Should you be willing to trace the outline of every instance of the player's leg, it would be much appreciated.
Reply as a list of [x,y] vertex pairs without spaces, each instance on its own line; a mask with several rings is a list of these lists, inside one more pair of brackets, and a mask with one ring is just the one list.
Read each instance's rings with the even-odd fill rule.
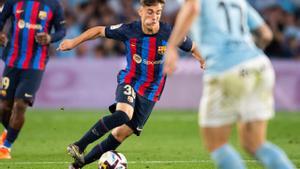
[[111,134],[103,141],[92,149],[84,158],[76,160],[73,164],[74,168],[79,168],[83,166],[93,162],[99,159],[103,153],[108,152],[106,151],[114,150],[127,138],[134,133],[138,136],[141,134],[143,127],[147,121],[152,111],[155,104],[155,102],[150,101],[146,99],[141,96],[137,95],[135,103],[135,107],[133,116],[131,120],[125,125],[123,125],[119,127],[113,129]]
[[296,168],[288,158],[284,152],[284,151],[275,145],[271,143],[266,141],[266,137],[267,123],[266,121],[257,121],[253,122],[239,123],[239,129],[240,139],[241,143],[245,150],[260,161],[265,168],[270,169],[294,169]]
[[241,121],[239,125],[239,129],[240,137],[241,142],[246,151],[257,158],[267,169],[291,169],[295,168],[286,155],[280,148],[266,141],[267,125],[267,121],[274,116],[274,102],[273,91],[274,87],[275,77],[274,71],[269,60],[265,57],[260,57],[245,66],[249,73],[244,77],[249,82],[244,86],[247,86],[248,92],[245,96],[243,100],[243,105],[244,109],[241,115]]
[[13,100],[0,100],[0,120],[4,127],[4,131],[2,133],[0,137],[0,146],[2,146],[7,136],[7,130],[8,126],[12,111],[13,104]]
[[6,100],[2,99],[4,100],[0,100],[0,118],[4,128],[6,129],[8,128],[9,120],[10,122],[10,117],[12,113],[13,103],[15,101],[11,100]]
[[204,76],[204,87],[202,99],[200,104],[199,117],[199,121],[202,131],[204,142],[206,147],[210,153],[212,158],[216,165],[220,169],[242,169],[246,168],[244,163],[239,153],[228,143],[230,135],[231,129],[231,125],[235,123],[238,119],[236,108],[239,101],[239,94],[241,93],[233,90],[239,90],[241,85],[236,83],[231,79],[237,79],[235,72],[227,72],[221,75],[212,77],[208,76]]
[[108,151],[112,150],[116,150],[121,144],[124,141],[130,136],[133,134],[133,130],[129,127],[127,125],[123,125],[113,129],[111,134],[104,140],[99,144],[94,147],[88,154],[83,157],[83,159],[78,160],[74,163],[72,164],[76,167],[82,167],[91,163],[97,160],[101,157],[101,155]]
[[239,154],[228,142],[230,136],[231,126],[232,125],[225,125],[227,126],[215,127],[203,127],[202,130],[204,142],[206,147],[210,153],[213,160],[219,169],[242,169],[246,168]]
[[136,95],[134,91],[130,85],[119,85],[116,92],[117,97],[116,99],[118,103],[117,103],[116,107],[113,111],[112,109],[112,114],[104,117],[98,121],[93,126],[82,138],[73,144],[69,145],[67,149],[68,153],[75,158],[78,158],[75,156],[83,156],[80,154],[82,154],[87,146],[91,143],[97,140],[105,134],[114,128],[122,125],[130,121],[132,118],[134,110],[135,100]]
[[0,99],[0,120],[2,123],[5,129],[7,129],[9,123],[13,105],[16,87],[17,87],[18,75],[18,70],[13,68],[5,67],[4,71],[3,72],[3,77],[1,82]]
[[22,128],[25,121],[25,113],[28,106],[32,106],[33,104],[36,93],[39,88],[42,79],[43,73],[43,71],[35,70],[25,70],[17,69],[18,73],[19,71],[18,78],[18,82],[16,85],[15,97],[12,112],[7,130],[7,137],[3,145],[4,146],[0,151],[0,159],[5,159],[5,156],[8,155],[13,144],[16,140]]
[[25,121],[25,113],[28,106],[28,104],[25,100],[21,99],[15,99],[13,107],[13,109],[9,124],[8,128],[7,129],[7,137],[3,145],[7,148],[11,148],[12,144],[14,143],[18,136],[20,131],[22,128]]

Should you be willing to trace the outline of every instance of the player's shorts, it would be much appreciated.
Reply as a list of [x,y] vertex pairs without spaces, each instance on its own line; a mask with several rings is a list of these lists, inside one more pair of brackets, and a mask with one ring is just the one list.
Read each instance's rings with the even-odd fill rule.
[[[119,84],[116,91],[116,102],[119,103],[126,103],[132,106],[134,109],[133,117],[132,118],[126,125],[130,127],[134,132],[138,137],[141,133],[145,124],[147,121],[154,107],[155,103],[155,102],[149,100],[137,94],[131,86],[126,84]],[[116,104],[114,104],[109,107],[110,112],[115,112],[116,108]]]
[[237,122],[237,121],[244,122],[250,122],[260,120],[270,120],[274,115],[274,102],[273,93],[275,77],[274,71],[270,61],[267,57],[259,57],[236,66],[233,68],[221,74],[213,76],[209,75],[204,75],[204,86],[202,99],[200,103],[199,118],[199,122],[202,127],[219,127]]
[[0,99],[6,100],[23,99],[31,106],[33,105],[36,94],[40,86],[44,71],[39,70],[27,69],[25,70],[6,66],[3,72],[1,87]]

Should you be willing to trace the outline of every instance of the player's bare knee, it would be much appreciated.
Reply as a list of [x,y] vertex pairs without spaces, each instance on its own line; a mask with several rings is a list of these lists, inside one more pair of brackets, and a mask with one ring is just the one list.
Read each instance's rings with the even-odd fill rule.
[[13,112],[19,114],[24,114],[28,105],[24,100],[19,100],[15,101],[13,108]]
[[125,125],[118,127],[112,130],[112,134],[115,138],[117,140],[120,142],[122,142],[131,135],[132,135],[133,131],[128,127]]
[[131,120],[133,116],[134,108],[130,105],[126,103],[118,103],[116,109],[117,110],[119,110],[125,112],[129,118]]

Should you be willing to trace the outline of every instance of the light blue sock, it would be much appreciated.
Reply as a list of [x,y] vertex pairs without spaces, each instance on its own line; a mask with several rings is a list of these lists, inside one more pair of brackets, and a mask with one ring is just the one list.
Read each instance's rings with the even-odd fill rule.
[[215,162],[218,168],[221,169],[246,169],[246,167],[241,157],[237,151],[231,146],[227,144],[225,144],[225,145],[221,147],[213,152],[212,151],[211,157]]
[[262,163],[265,168],[270,169],[296,169],[296,168],[288,158],[285,153],[285,152],[275,145],[271,143],[265,143],[258,149],[255,155],[258,160]]

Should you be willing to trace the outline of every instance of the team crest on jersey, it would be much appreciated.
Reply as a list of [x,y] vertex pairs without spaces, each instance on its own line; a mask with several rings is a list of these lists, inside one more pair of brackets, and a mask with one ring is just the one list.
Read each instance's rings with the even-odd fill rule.
[[142,60],[141,56],[137,55],[139,54],[134,54],[133,57],[134,61],[139,64],[143,61]]
[[113,30],[120,28],[123,24],[117,24],[119,25],[114,25],[110,26],[110,29]]
[[165,54],[167,47],[168,46],[159,46],[158,49],[158,54],[163,55]]
[[39,17],[41,20],[45,20],[47,17],[47,12],[45,11],[40,11],[39,13]]

